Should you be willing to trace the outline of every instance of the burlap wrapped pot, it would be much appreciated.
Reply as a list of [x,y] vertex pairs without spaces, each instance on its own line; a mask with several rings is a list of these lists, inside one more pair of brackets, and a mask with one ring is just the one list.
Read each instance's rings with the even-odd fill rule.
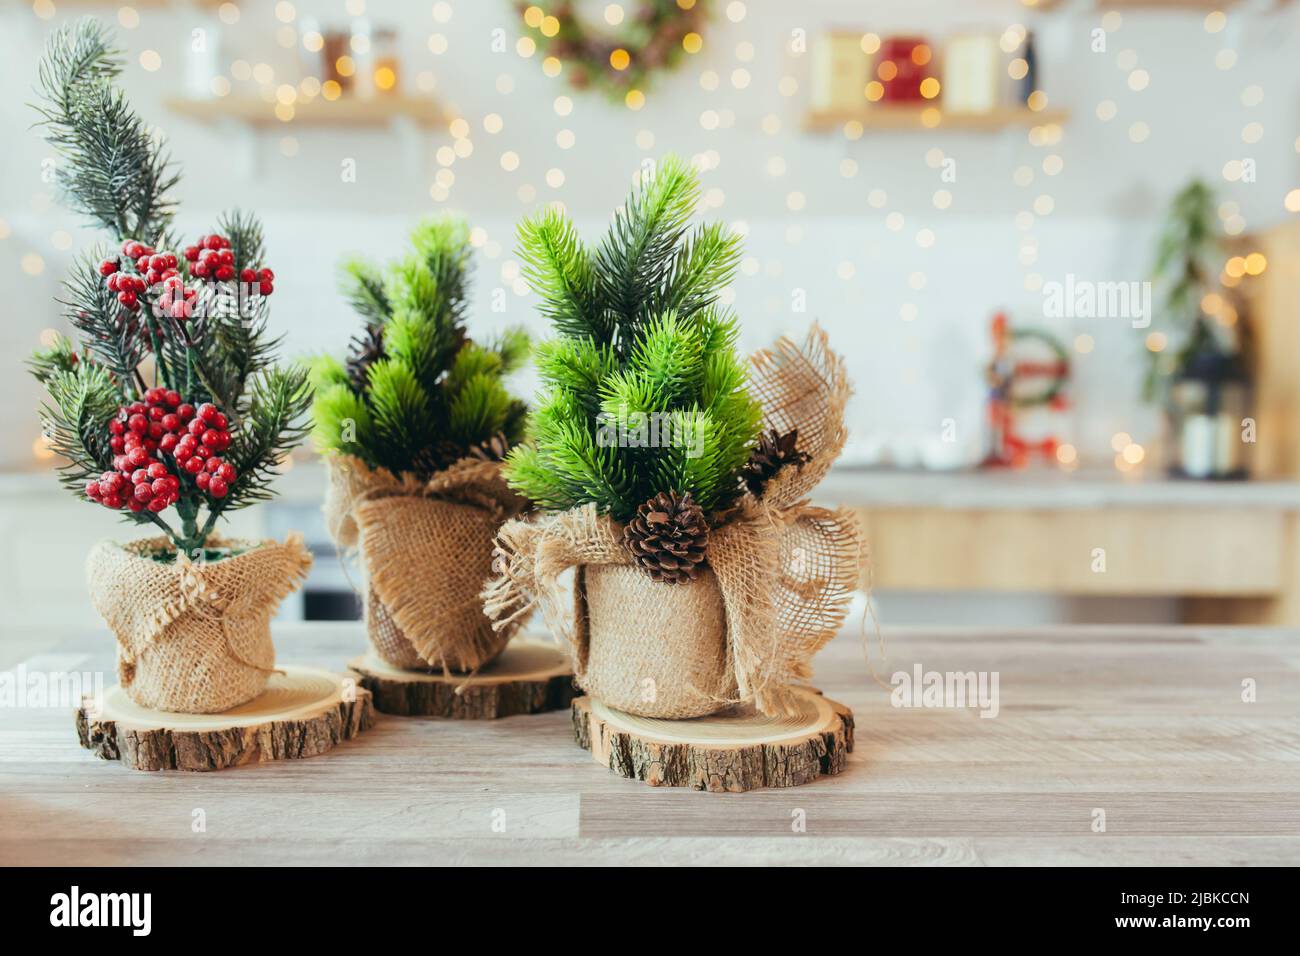
[[[844,409],[850,391],[843,361],[828,349],[824,333],[814,325],[802,347],[786,339],[752,357],[751,389],[763,406],[765,425],[782,433],[798,429],[798,448],[810,457],[802,466],[788,465],[769,481],[760,499],[746,492],[728,513],[713,515],[707,554],[708,572],[689,584],[659,584],[637,569],[622,541],[622,526],[590,505],[504,525],[497,536],[497,575],[483,593],[486,612],[502,628],[540,604],[551,629],[571,647],[577,683],[596,699],[622,710],[649,717],[684,718],[714,713],[736,703],[750,703],[766,715],[788,714],[798,708],[789,688],[811,677],[811,657],[840,629],[862,575],[865,551],[851,511],[811,506],[806,497],[841,452],[845,439]],[[572,570],[577,599],[568,590]]]
[[118,679],[130,698],[142,707],[177,713],[218,713],[258,697],[274,669],[275,657],[269,622],[282,599],[301,585],[313,561],[299,535],[291,535],[285,542],[209,539],[208,549],[230,549],[232,556],[205,560],[181,554],[168,561],[156,560],[154,554],[176,551],[167,538],[148,539],[124,545],[104,541],[93,549],[86,564],[91,600],[118,640]]
[[328,459],[330,482],[324,509],[330,534],[342,550],[358,549],[367,580],[365,589],[367,633],[375,652],[389,664],[404,669],[472,672],[502,652],[516,628],[495,630],[483,612],[479,592],[492,573],[493,537],[502,522],[521,511],[525,503],[504,484],[499,463],[464,459],[423,482],[370,467],[355,457],[336,455]]
[[648,716],[687,718],[709,714],[737,699],[738,688],[729,657],[725,606],[716,576],[708,569],[690,584],[658,583],[634,566],[595,564],[581,568],[578,598],[583,604],[577,616],[578,628],[575,650],[580,671],[585,674],[584,689],[596,699],[626,712]]

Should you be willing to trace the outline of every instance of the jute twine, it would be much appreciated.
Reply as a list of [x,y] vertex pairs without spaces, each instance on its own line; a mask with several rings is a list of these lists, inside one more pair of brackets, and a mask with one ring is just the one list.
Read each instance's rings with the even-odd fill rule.
[[[765,427],[798,432],[798,448],[811,457],[802,467],[786,466],[769,483],[761,500],[747,493],[730,512],[714,517],[707,560],[712,573],[686,585],[660,584],[641,573],[623,573],[634,563],[621,543],[621,526],[591,506],[507,523],[498,534],[498,575],[483,593],[487,613],[502,629],[539,603],[551,629],[571,647],[578,684],[610,706],[648,716],[676,718],[709,714],[737,702],[751,703],[764,714],[781,715],[798,712],[790,687],[812,677],[811,657],[842,627],[863,572],[864,548],[852,511],[811,506],[806,497],[838,458],[846,438],[844,410],[851,391],[843,360],[828,349],[825,333],[814,324],[802,346],[784,338],[752,358],[751,389],[764,407]],[[561,576],[578,568],[578,600],[574,602]],[[719,624],[709,608],[720,603],[724,620]]]
[[207,548],[227,548],[240,553],[218,560],[204,560],[181,553],[165,564],[149,555],[176,550],[165,536],[122,545],[102,541],[88,557],[87,572],[91,600],[118,640],[118,678],[131,699],[143,707],[181,713],[219,713],[246,702],[260,694],[274,669],[275,655],[269,621],[281,601],[304,581],[313,560],[296,533],[283,542],[209,539]]
[[501,476],[501,463],[463,459],[422,483],[411,475],[397,476],[383,469],[371,469],[356,457],[337,455],[328,457],[330,483],[324,508],[328,529],[341,550],[359,549],[367,580],[365,592],[367,631],[376,651],[388,664],[407,669],[475,670],[501,653],[516,627],[495,630],[483,612],[479,594],[492,572],[492,540],[502,522],[522,511],[525,502],[511,491]]

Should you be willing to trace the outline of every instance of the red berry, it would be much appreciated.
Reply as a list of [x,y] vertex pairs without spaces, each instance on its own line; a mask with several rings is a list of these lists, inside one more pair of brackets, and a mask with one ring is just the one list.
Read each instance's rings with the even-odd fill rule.
[[119,303],[129,309],[134,309],[137,305],[137,297],[136,293],[128,291],[118,292],[117,296]]
[[151,404],[147,411],[147,416],[151,421],[160,422],[167,413],[164,407],[159,404]]
[[199,250],[199,246],[189,246],[184,249],[183,253],[186,260],[192,262],[196,260],[198,256]]
[[169,480],[164,477],[157,477],[151,484],[152,494],[157,497],[165,497],[171,493],[171,486]]
[[183,465],[184,470],[191,475],[195,475],[202,471],[204,464],[202,459],[196,455],[186,459]]
[[110,437],[109,442],[110,450],[118,455],[125,450],[125,441],[123,437],[119,435],[114,435]]
[[159,446],[162,451],[170,453],[176,448],[179,440],[177,434],[169,432],[162,437],[159,441]]
[[160,422],[164,429],[170,432],[174,432],[181,427],[181,422],[179,416],[173,412],[164,414],[161,418]]
[[93,480],[86,483],[85,492],[88,497],[92,499],[97,499],[101,497],[101,493],[100,482]]
[[210,269],[207,263],[200,260],[193,265],[192,272],[194,275],[200,278],[207,278],[209,275]]
[[101,500],[103,505],[111,509],[118,510],[122,508],[125,502],[123,497],[116,495],[106,496]]
[[257,281],[258,277],[256,271],[250,268],[246,268],[240,271],[240,281],[247,284],[251,284]]
[[226,244],[223,238],[215,234],[207,237],[203,244],[210,250],[219,250]]
[[214,498],[223,498],[227,494],[228,488],[227,482],[223,478],[218,475],[213,475],[209,480],[207,492]]
[[181,418],[182,422],[188,422],[195,414],[195,407],[186,403],[184,404],[179,404],[176,410],[176,414]]
[[234,257],[233,252],[229,248],[225,248],[218,253],[218,258],[221,265],[226,266],[234,266]]
[[157,479],[165,477],[168,473],[168,469],[164,463],[155,461],[148,466],[147,471],[148,477],[152,479]]
[[237,472],[233,465],[228,462],[223,462],[217,474],[228,484],[233,483],[237,477]]
[[147,468],[136,468],[131,474],[129,478],[130,482],[133,486],[147,482],[149,479]]
[[123,435],[126,429],[125,423],[123,419],[119,417],[110,421],[108,428],[111,435]]
[[226,282],[234,278],[235,272],[233,266],[227,265],[220,265],[215,272],[215,278],[219,281]]
[[212,477],[212,475],[205,471],[196,474],[194,481],[201,490],[205,490],[209,487],[209,482]]
[[104,260],[100,265],[99,269],[101,276],[110,276],[118,271],[118,264],[116,260]]
[[160,497],[155,497],[149,501],[147,506],[150,511],[155,513],[160,512],[166,508],[169,503],[166,498]]
[[143,482],[135,485],[133,493],[133,497],[140,501],[149,501],[153,496],[153,492],[151,486],[147,483]]
[[188,423],[187,428],[188,432],[196,437],[202,434],[207,428],[207,423],[200,417],[196,416]]
[[143,446],[137,446],[125,455],[130,464],[137,467],[147,465],[150,456],[148,452]]
[[258,271],[258,278],[263,281],[273,281],[275,277],[273,271],[269,268],[264,268]]
[[131,415],[127,422],[127,426],[131,432],[137,435],[143,434],[148,428],[148,420],[144,414],[136,413]]
[[208,423],[213,423],[216,419],[217,415],[221,414],[215,405],[210,403],[203,403],[197,410],[197,415],[204,421]]
[[207,460],[205,467],[206,471],[210,473],[217,473],[223,462],[219,457],[212,457]]
[[174,448],[172,452],[173,456],[178,463],[184,464],[193,456],[193,448],[185,446],[184,444],[178,443]]
[[200,443],[194,450],[193,457],[202,460],[206,459],[212,455],[214,451],[208,446]]
[[261,295],[268,296],[273,293],[274,288],[273,283],[269,280],[260,280],[259,287],[259,291]]
[[143,511],[148,507],[147,503],[136,500],[134,497],[130,497],[126,500],[126,504],[129,510],[136,513]]
[[227,430],[228,422],[227,418],[223,413],[217,412],[215,416],[208,420],[214,429],[221,431]]
[[179,392],[175,390],[168,390],[165,394],[164,398],[165,404],[173,408],[177,406],[181,403],[181,396]]
[[137,241],[128,239],[123,242],[121,249],[123,254],[129,257],[134,258],[140,254],[135,251],[140,245]]
[[214,429],[209,428],[202,433],[201,439],[202,443],[210,448],[214,448],[221,440],[219,432]]

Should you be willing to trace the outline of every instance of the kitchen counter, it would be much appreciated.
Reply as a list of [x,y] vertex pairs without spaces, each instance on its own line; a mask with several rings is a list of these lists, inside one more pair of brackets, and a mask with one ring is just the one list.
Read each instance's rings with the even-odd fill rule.
[[[145,774],[99,760],[80,748],[69,708],[0,708],[0,861],[12,864],[650,864],[1126,864],[1300,864],[1300,631],[1197,628],[1058,628],[1046,630],[890,630],[885,663],[873,641],[871,657],[880,672],[972,671],[998,674],[998,715],[985,720],[975,709],[893,708],[889,693],[872,681],[855,625],[817,658],[815,685],[855,710],[858,742],[845,773],[800,788],[733,795],[650,788],[615,776],[574,745],[568,712],[474,723],[380,716],[374,729],[320,757],[202,774]],[[0,668],[24,663],[27,671],[110,669],[113,643],[105,632],[51,632],[0,645]],[[358,624],[278,626],[276,638],[282,661],[338,668],[363,646]],[[1258,686],[1258,701],[1242,703],[1242,680]],[[192,832],[194,810],[204,810],[207,832]],[[791,829],[794,810],[802,810],[807,832]]]

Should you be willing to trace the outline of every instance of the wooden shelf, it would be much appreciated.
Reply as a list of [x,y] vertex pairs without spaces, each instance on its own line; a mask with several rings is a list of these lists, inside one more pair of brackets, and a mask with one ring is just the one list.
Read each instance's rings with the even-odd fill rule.
[[167,99],[164,104],[169,110],[192,119],[210,122],[222,120],[231,120],[261,127],[328,126],[353,127],[372,127],[404,122],[431,128],[445,126],[452,118],[438,102],[428,98],[397,95],[385,95],[365,99],[344,97],[331,101],[320,98],[295,103],[293,117],[287,121],[279,119],[275,112],[277,104],[254,97],[231,96],[208,99]]
[[[1068,118],[1066,111],[1054,110],[1033,111],[1026,108],[1002,108],[986,113],[945,112],[941,107],[914,105],[881,106],[852,110],[834,110],[812,111],[805,116],[804,129],[811,132],[824,132],[838,129],[848,122],[859,122],[865,130],[925,130],[929,129],[992,132],[1014,127],[1029,127],[1064,123]],[[939,122],[929,126],[924,120],[924,114],[933,109],[939,110]]]

